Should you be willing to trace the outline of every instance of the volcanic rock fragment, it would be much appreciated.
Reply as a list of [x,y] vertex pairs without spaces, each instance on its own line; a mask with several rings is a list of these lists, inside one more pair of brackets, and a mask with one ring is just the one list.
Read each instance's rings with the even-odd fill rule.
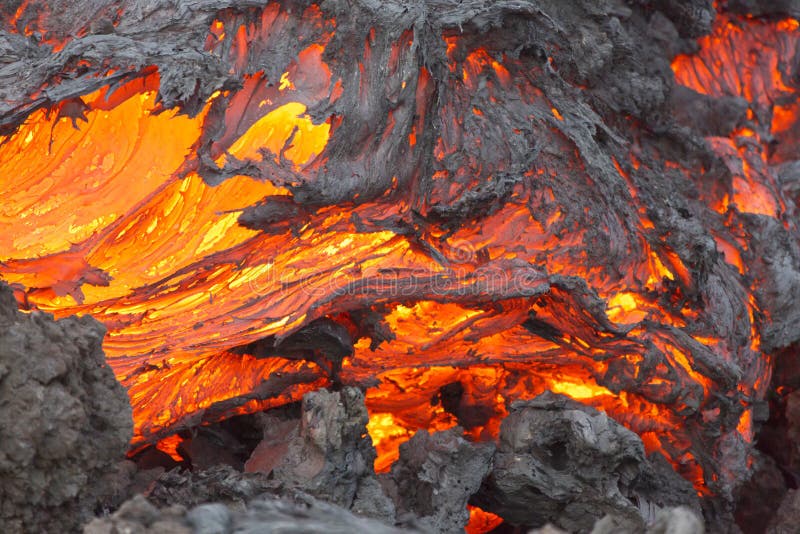
[[680,31],[683,36],[698,37],[707,34],[711,29],[711,24],[715,17],[715,10],[710,0],[694,0],[690,1],[674,0],[656,0],[651,3],[669,17]]
[[300,225],[297,221],[303,221],[309,214],[304,208],[287,197],[274,196],[263,199],[256,204],[245,209],[237,219],[239,224],[247,228],[256,229],[266,233],[280,234],[289,228],[295,232]]
[[748,482],[740,488],[737,494],[735,517],[737,525],[745,532],[752,533],[763,532],[765,527],[775,515],[776,509],[780,504],[787,492],[786,482],[783,474],[772,457],[766,455],[757,450],[754,453],[753,474]]
[[265,432],[265,439],[256,449],[247,464],[247,470],[271,473],[275,480],[289,487],[295,487],[314,496],[359,513],[392,522],[394,518],[394,506],[383,493],[376,477],[373,466],[376,454],[366,427],[368,416],[362,391],[349,387],[337,392],[322,390],[304,395],[300,421],[294,424],[290,421],[268,426]]
[[109,518],[97,518],[84,527],[83,534],[108,534],[114,532],[134,532],[144,534],[225,534],[235,532],[241,534],[316,534],[348,534],[364,532],[379,534],[393,534],[412,531],[393,528],[374,520],[357,516],[338,506],[317,500],[307,495],[299,494],[292,497],[279,498],[273,495],[265,495],[249,503],[246,507],[227,505],[219,502],[202,504],[189,510],[179,505],[158,509],[141,496],[134,497]]
[[756,294],[768,320],[764,320],[761,328],[762,346],[766,352],[772,352],[789,346],[800,341],[800,307],[795,303],[800,302],[800,245],[797,238],[787,233],[779,221],[759,215],[748,215],[744,217],[749,230],[763,237],[753,244],[753,252],[756,256],[762,272],[768,276],[770,283],[757,285]]
[[748,106],[746,99],[736,97],[714,98],[699,93],[689,88],[679,85],[671,92],[672,105],[675,112],[674,117],[678,123],[686,126],[703,135],[710,136],[727,136],[745,119]]
[[492,471],[473,501],[483,509],[495,513],[514,525],[538,527],[550,522],[569,531],[590,531],[595,521],[609,514],[621,530],[642,531],[659,507],[684,504],[699,509],[690,485],[673,472],[669,473],[647,461],[640,438],[602,413],[564,397],[547,392],[531,401],[514,403],[508,417],[502,422],[499,445]]
[[90,317],[71,317],[54,322],[52,315],[37,312],[27,315],[19,313],[12,291],[0,281],[0,527],[4,533],[31,532],[64,532],[76,527],[102,500],[111,498],[120,485],[109,474],[117,473],[132,433],[131,410],[125,390],[115,379],[100,347],[106,328]]
[[235,353],[247,354],[260,358],[279,356],[292,359],[312,361],[326,371],[335,384],[339,384],[339,377],[343,357],[353,355],[353,343],[349,331],[342,325],[328,318],[323,317],[284,338],[270,336],[238,348],[234,349]]
[[788,534],[797,532],[798,526],[798,517],[800,517],[800,491],[791,489],[781,503],[775,515],[767,527],[766,532],[769,534]]
[[[675,507],[658,510],[654,521],[644,532],[648,534],[703,534],[705,530],[702,520],[695,512],[685,507]],[[596,522],[590,534],[615,534],[641,532],[641,530],[629,530],[624,523],[621,524],[618,518],[609,515]]]
[[425,430],[419,431],[407,442],[400,445],[400,458],[392,467],[390,478],[384,482],[391,489],[399,508],[398,515],[409,512],[419,517],[416,523],[427,531],[442,533],[462,532],[470,517],[466,507],[468,500],[478,489],[491,468],[494,444],[473,444],[461,438],[462,430],[457,427],[448,430],[431,434]]
[[194,471],[174,469],[161,475],[152,485],[147,493],[148,499],[152,504],[161,507],[180,505],[190,508],[203,503],[221,502],[242,507],[248,502],[266,493],[274,494],[280,490],[281,484],[273,480],[263,473],[243,473],[228,465],[221,464],[209,469]]
[[108,534],[116,532],[172,534],[189,534],[193,531],[183,518],[186,512],[185,507],[179,505],[173,506],[160,510],[150,503],[140,494],[126,502],[109,518],[97,518],[85,525],[83,530],[84,534]]

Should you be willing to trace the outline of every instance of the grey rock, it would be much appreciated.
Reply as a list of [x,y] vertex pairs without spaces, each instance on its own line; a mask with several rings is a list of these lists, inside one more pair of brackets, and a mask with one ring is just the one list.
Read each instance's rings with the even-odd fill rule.
[[655,519],[644,531],[641,527],[632,525],[627,521],[616,516],[608,515],[597,521],[592,529],[590,534],[637,534],[641,532],[648,534],[704,534],[705,530],[703,522],[696,512],[686,507],[663,508],[656,512]]
[[223,534],[229,531],[232,523],[231,513],[227,507],[220,503],[213,503],[199,506],[189,511],[186,518],[188,523],[196,534]]
[[[272,413],[265,414],[262,421],[264,436],[245,464],[245,474],[228,465],[219,465],[191,472],[174,470],[160,476],[149,495],[151,500],[162,506],[175,503],[191,506],[217,501],[236,503],[241,506],[263,494],[297,490],[361,514],[394,523],[395,507],[378,482],[373,466],[376,454],[366,428],[368,417],[362,393],[354,387],[335,392],[321,390],[307,394],[303,399],[299,413],[284,414],[280,417]],[[199,513],[208,514],[207,510],[201,509]]]
[[351,534],[359,532],[381,534],[392,534],[409,531],[388,526],[377,520],[357,516],[343,508],[308,497],[296,503],[266,498],[256,501],[250,505],[245,513],[236,518],[233,532],[244,534],[278,533],[283,534]]
[[461,437],[462,429],[456,428],[431,434],[425,430],[418,431],[408,442],[401,444],[399,460],[393,465],[391,473],[391,484],[395,487],[400,513],[412,512],[418,519],[417,523],[423,530],[446,533],[462,532],[469,519],[466,505],[471,496],[477,492],[484,478],[490,471],[495,447],[492,443],[480,444],[470,443]]
[[658,511],[655,522],[647,529],[647,534],[703,534],[705,530],[702,519],[691,509],[684,507],[676,507]]
[[203,471],[181,471],[176,469],[162,474],[154,483],[148,494],[148,499],[158,506],[163,507],[175,504],[192,507],[207,503],[219,501],[244,508],[245,503],[265,493],[273,493],[280,489],[281,484],[271,479],[263,473],[242,473],[227,465],[219,465]]
[[631,523],[631,521],[622,517],[614,515],[607,515],[596,521],[591,531],[591,534],[637,534],[643,531],[643,527],[640,525]]
[[264,446],[259,446],[247,464],[251,469],[258,466],[272,474],[274,480],[287,486],[297,488],[316,497],[349,509],[353,507],[363,514],[377,517],[390,522],[394,520],[394,505],[381,491],[373,467],[376,454],[365,426],[369,420],[362,392],[355,388],[345,388],[336,392],[322,390],[305,395],[302,402],[302,412],[299,424],[291,427],[283,442],[269,430],[283,426],[267,427]]
[[61,532],[74,528],[98,506],[102,506],[124,490],[126,470],[120,465],[132,434],[131,410],[126,392],[116,380],[105,360],[101,345],[106,328],[90,317],[71,317],[57,321],[49,314],[37,312],[23,314],[19,312],[13,294],[7,285],[0,283],[0,524],[5,532]]
[[789,490],[786,496],[781,503],[775,515],[769,523],[766,530],[767,534],[795,534],[798,530],[798,518],[800,518],[800,490]]
[[390,524],[393,523],[396,515],[396,508],[395,504],[386,494],[382,486],[376,477],[369,476],[361,479],[353,502],[350,508],[351,511],[362,516],[374,518]]
[[754,241],[752,246],[755,257],[752,264],[765,274],[770,283],[760,284],[756,287],[756,295],[764,311],[770,319],[760,321],[759,330],[762,337],[762,350],[770,353],[789,346],[800,341],[800,331],[797,327],[800,322],[800,308],[797,304],[800,300],[800,246],[796,237],[786,232],[781,222],[773,218],[756,215],[748,215],[743,217],[751,229],[760,235],[761,239]]
[[392,534],[417,531],[397,529],[372,519],[357,516],[341,507],[317,500],[306,494],[296,493],[291,496],[281,497],[266,494],[249,502],[246,507],[220,503],[204,504],[187,511],[184,507],[154,508],[141,496],[135,497],[116,513],[109,517],[95,519],[84,527],[83,534],[110,534],[114,533],[139,534],[226,534],[230,533],[245,534],[315,534],[346,534],[359,533]]
[[528,534],[567,534],[565,531],[553,525],[548,523],[542,527],[534,529],[528,531]]
[[692,128],[696,131],[708,136],[727,136],[745,120],[748,104],[746,100],[738,97],[714,98],[703,95],[683,86],[676,86],[671,95],[675,118],[678,123]]
[[186,514],[186,508],[181,506],[173,506],[160,510],[152,504],[142,495],[136,495],[121,506],[119,510],[109,517],[103,518],[96,518],[83,527],[83,534],[110,534],[114,533],[147,534],[189,534],[194,532],[184,518]]
[[676,474],[646,460],[642,443],[636,434],[618,424],[603,413],[562,396],[546,393],[531,401],[515,403],[501,426],[500,439],[493,470],[474,499],[479,507],[499,515],[512,524],[535,527],[542,526],[549,522],[568,531],[590,531],[596,521],[607,515],[612,516],[616,531],[642,531],[654,511],[665,505],[687,504],[698,510],[698,504],[691,487]]
[[154,505],[149,502],[141,495],[137,495],[125,502],[114,515],[115,518],[125,521],[126,520],[138,522],[145,526],[149,526],[159,518],[159,511]]

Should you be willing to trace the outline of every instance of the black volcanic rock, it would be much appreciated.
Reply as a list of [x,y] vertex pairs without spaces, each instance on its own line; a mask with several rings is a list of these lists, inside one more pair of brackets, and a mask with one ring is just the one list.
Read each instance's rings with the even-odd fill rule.
[[685,504],[699,511],[697,500],[690,485],[676,474],[646,459],[642,442],[637,435],[615,422],[605,414],[560,395],[546,393],[531,401],[514,403],[510,415],[502,422],[499,444],[492,471],[473,501],[483,509],[498,514],[511,524],[537,528],[549,522],[569,531],[590,531],[597,520],[609,514],[622,531],[639,531],[656,518],[649,513],[663,507]]
[[400,459],[393,465],[390,477],[384,481],[394,495],[399,508],[398,515],[409,513],[418,518],[415,523],[426,531],[446,533],[462,532],[470,517],[466,507],[468,500],[479,489],[484,477],[490,472],[495,446],[490,443],[474,444],[461,437],[462,430],[458,427],[432,434],[425,430],[419,431],[407,442],[400,445]]
[[728,8],[733,11],[752,16],[783,16],[800,17],[800,0],[728,0]]
[[335,392],[322,390],[306,394],[302,400],[300,421],[268,424],[265,429],[265,440],[257,447],[247,464],[247,470],[271,474],[275,481],[287,487],[295,488],[319,498],[362,514],[390,522],[394,521],[394,506],[381,490],[373,466],[376,454],[366,428],[368,416],[362,391],[347,387]]
[[21,314],[9,286],[0,282],[0,524],[2,532],[9,534],[27,532],[68,532],[123,488],[112,479],[119,468],[132,433],[133,422],[127,395],[106,363],[101,345],[106,329],[91,317],[70,317],[55,322],[51,315],[39,312]]

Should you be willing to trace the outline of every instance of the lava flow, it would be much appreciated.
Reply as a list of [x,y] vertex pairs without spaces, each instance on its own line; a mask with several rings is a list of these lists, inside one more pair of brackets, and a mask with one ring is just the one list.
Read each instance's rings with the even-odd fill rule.
[[[551,390],[599,408],[639,434],[650,452],[660,452],[703,494],[727,492],[746,473],[755,413],[770,379],[770,353],[788,343],[774,300],[776,270],[763,259],[767,236],[796,235],[796,219],[772,167],[798,159],[797,23],[720,16],[696,54],[664,57],[662,70],[597,46],[599,69],[579,63],[587,56],[531,7],[495,7],[485,15],[443,13],[420,33],[416,12],[327,11],[289,1],[258,7],[220,9],[198,14],[204,28],[179,28],[160,45],[184,54],[181,61],[143,46],[134,62],[107,35],[53,31],[38,43],[35,73],[52,52],[63,63],[0,110],[0,276],[14,287],[22,307],[57,315],[90,314],[108,326],[104,348],[109,362],[129,393],[136,423],[132,448],[157,441],[187,426],[296,401],[305,393],[338,381],[365,387],[378,470],[388,470],[401,443],[420,429],[462,428],[473,440],[493,440],[510,403]],[[693,124],[658,123],[661,111],[688,101],[669,100],[673,73],[692,98],[738,105],[742,120],[706,133]],[[110,10],[115,39],[135,35],[139,14]],[[644,98],[633,83],[611,83],[612,76],[633,76],[660,97]],[[33,31],[25,2],[16,16],[20,39]],[[506,18],[517,22],[489,31],[489,22]]]

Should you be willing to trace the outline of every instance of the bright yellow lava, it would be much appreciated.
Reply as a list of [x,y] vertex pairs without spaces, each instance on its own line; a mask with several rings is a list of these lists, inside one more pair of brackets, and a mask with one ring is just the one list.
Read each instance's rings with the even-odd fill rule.
[[[254,123],[226,152],[239,159],[260,159],[260,150],[265,148],[277,156],[283,151],[283,155],[297,167],[306,163],[314,156],[320,154],[327,144],[331,126],[327,123],[314,124],[309,116],[305,115],[306,105],[295,102],[291,102],[276,108]],[[217,159],[217,165],[222,165],[227,160],[224,154]]]

